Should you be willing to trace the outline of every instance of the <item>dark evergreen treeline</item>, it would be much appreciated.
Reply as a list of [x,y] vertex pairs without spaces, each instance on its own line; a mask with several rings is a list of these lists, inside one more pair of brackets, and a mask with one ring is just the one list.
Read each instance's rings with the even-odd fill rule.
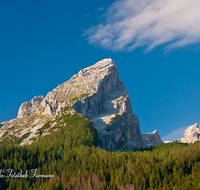
[[36,142],[28,146],[10,145],[1,145],[0,150],[0,166],[1,174],[8,175],[5,169],[11,169],[18,174],[22,169],[23,175],[27,169],[30,177],[32,169],[38,169],[37,174],[54,175],[54,178],[22,178],[0,177],[0,190],[10,189],[15,190],[38,189],[43,190],[50,189],[50,190],[65,189],[134,189],[138,190],[143,189],[167,189],[185,190],[200,189],[200,143],[190,144],[181,144],[176,142],[169,144],[153,147],[149,150],[143,150],[135,152],[108,152],[97,147],[98,141],[96,133],[92,127],[91,121],[81,117],[77,114],[71,115],[67,114],[62,116],[62,120],[66,125],[50,135],[41,138]]

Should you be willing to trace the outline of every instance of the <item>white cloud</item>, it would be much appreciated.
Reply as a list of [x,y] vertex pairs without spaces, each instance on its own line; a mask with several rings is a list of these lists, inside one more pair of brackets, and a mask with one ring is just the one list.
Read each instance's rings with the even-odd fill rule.
[[186,127],[181,127],[171,132],[165,136],[163,137],[162,138],[163,141],[173,141],[183,138],[184,136],[185,130],[190,126],[184,126]]
[[84,34],[88,36],[89,43],[98,44],[103,47],[116,51],[121,51],[126,50],[131,51],[138,47],[144,46],[148,52],[155,47],[161,45],[165,45],[165,50],[182,47],[200,42],[200,4],[200,0],[119,0],[112,4],[107,11],[106,19],[104,23],[92,27]]

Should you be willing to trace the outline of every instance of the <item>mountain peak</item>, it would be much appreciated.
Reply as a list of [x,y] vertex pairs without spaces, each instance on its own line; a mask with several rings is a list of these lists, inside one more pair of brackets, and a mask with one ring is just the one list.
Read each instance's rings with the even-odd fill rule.
[[[87,68],[82,69],[69,80],[58,86],[47,94],[46,96],[36,96],[30,101],[24,102],[19,109],[17,118],[3,123],[3,125],[0,129],[0,141],[4,141],[6,138],[10,140],[19,138],[21,144],[29,144],[35,140],[41,135],[47,135],[58,129],[55,127],[62,122],[57,120],[63,113],[67,114],[69,111],[71,115],[76,112],[81,114],[85,118],[89,119],[94,123],[94,127],[97,131],[100,142],[99,146],[104,149],[114,151],[118,150],[121,151],[125,150],[129,151],[146,146],[148,146],[142,137],[140,130],[139,122],[137,116],[132,112],[131,101],[123,83],[119,78],[117,67],[114,61],[110,59],[104,59]],[[159,144],[162,142],[157,132],[155,132],[146,136],[146,137],[151,145]],[[65,108],[67,108],[68,112],[64,112]]]
[[184,138],[180,139],[179,141],[183,143],[192,143],[200,141],[200,131],[199,127],[197,123],[196,123],[193,125],[188,127],[185,131]]

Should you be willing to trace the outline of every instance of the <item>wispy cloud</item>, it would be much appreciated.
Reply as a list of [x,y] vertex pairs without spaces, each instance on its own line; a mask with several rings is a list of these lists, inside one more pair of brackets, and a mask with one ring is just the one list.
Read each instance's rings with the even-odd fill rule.
[[126,50],[130,51],[142,46],[146,47],[146,51],[150,51],[157,46],[164,45],[165,50],[182,47],[200,42],[200,13],[199,9],[200,5],[200,0],[118,0],[110,6],[107,12],[106,18],[104,22],[96,26],[91,27],[85,34],[88,38],[89,43],[98,44],[103,47],[109,49],[116,51],[122,51]]
[[189,126],[181,127],[171,132],[165,136],[163,137],[162,138],[163,141],[174,141],[180,139],[184,137],[185,130],[190,126],[188,125]]
[[104,7],[99,7],[97,10],[99,11],[104,10]]

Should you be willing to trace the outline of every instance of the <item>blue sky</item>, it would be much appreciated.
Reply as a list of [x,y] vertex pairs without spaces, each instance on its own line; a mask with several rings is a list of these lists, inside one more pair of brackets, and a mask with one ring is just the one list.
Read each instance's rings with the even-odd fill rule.
[[172,0],[123,0],[119,1],[109,0],[103,0],[98,2],[90,0],[82,1],[66,1],[62,0],[34,1],[26,0],[12,1],[0,1],[0,62],[1,68],[0,81],[0,122],[16,118],[19,106],[24,102],[31,100],[34,96],[45,95],[60,84],[66,81],[81,69],[91,65],[104,58],[111,58],[117,63],[120,78],[124,83],[131,99],[133,111],[138,116],[142,133],[148,133],[157,129],[163,140],[174,140],[182,137],[186,128],[195,123],[200,123],[200,74],[200,48],[200,27],[198,23],[200,19],[200,14],[198,8],[200,4],[197,0],[192,1]]

